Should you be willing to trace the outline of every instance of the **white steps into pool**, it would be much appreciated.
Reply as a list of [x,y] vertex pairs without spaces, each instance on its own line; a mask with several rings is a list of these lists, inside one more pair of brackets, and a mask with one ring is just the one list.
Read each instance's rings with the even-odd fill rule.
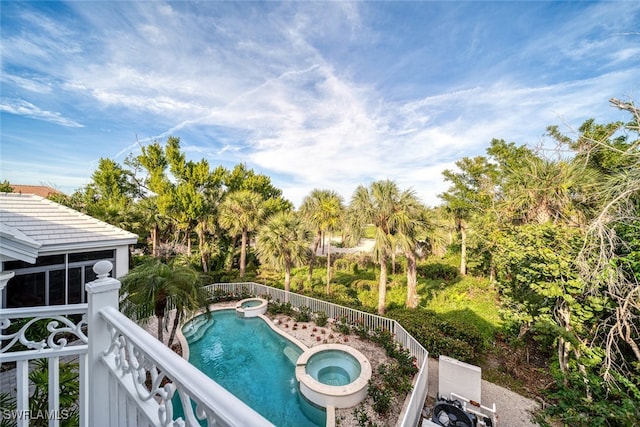
[[283,351],[284,354],[291,363],[295,366],[298,358],[299,357],[301,353],[299,350],[295,350],[294,348],[290,346],[286,346]]
[[205,316],[198,316],[189,322],[183,327],[182,332],[184,336],[189,342],[194,343],[200,340],[214,323],[214,320]]

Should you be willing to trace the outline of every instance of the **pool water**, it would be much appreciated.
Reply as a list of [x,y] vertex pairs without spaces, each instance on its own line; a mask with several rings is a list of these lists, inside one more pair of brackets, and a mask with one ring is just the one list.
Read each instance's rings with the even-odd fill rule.
[[249,308],[256,307],[262,304],[262,301],[258,300],[251,300],[249,301],[243,302],[241,305],[242,308]]
[[340,386],[349,384],[352,381],[347,371],[341,367],[335,366],[329,366],[323,368],[319,370],[318,375],[318,381],[324,384],[335,386]]
[[276,426],[281,427],[326,426],[326,411],[309,402],[300,394],[295,374],[295,360],[303,352],[297,346],[277,333],[261,318],[238,318],[234,309],[214,311],[208,321],[199,326],[209,328],[202,338],[192,341],[188,340],[189,348],[189,362],[248,405]]
[[306,368],[307,373],[321,383],[333,386],[341,386],[346,385],[358,378],[361,372],[360,364],[355,357],[343,351],[337,350],[325,350],[312,355],[309,359]]

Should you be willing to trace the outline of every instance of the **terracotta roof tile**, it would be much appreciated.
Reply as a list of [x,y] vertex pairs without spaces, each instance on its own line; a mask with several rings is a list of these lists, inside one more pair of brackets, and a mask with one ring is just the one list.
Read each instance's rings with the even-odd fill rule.
[[25,185],[11,185],[13,193],[32,194],[40,196],[45,198],[52,194],[63,194],[62,192],[54,188],[47,186]]

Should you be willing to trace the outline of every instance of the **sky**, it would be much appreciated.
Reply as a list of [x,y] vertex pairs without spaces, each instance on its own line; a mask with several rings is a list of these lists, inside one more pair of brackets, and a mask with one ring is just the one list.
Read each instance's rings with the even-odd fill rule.
[[437,196],[448,188],[441,173],[463,157],[482,156],[493,138],[550,149],[554,143],[545,134],[548,125],[556,125],[570,137],[586,119],[595,118],[598,123],[630,119],[607,102],[612,97],[640,103],[640,1],[572,2],[300,1],[295,2],[211,1],[140,1],[0,2],[0,133],[0,179],[16,184],[50,185],[68,194],[90,183],[100,158],[110,158],[123,165],[127,156],[140,153],[140,147],[155,141],[164,143],[169,135],[178,137],[189,160],[207,159],[212,168],[222,165],[230,169],[239,162],[268,177],[296,207],[314,188],[336,190],[348,202],[356,187],[382,179],[392,179],[403,189],[412,188],[425,204],[433,206],[442,202]]

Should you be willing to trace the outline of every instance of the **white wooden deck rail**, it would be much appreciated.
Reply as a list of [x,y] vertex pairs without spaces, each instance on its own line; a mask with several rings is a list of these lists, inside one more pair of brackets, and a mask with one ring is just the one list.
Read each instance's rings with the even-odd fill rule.
[[207,290],[212,293],[218,290],[227,294],[240,295],[245,294],[268,297],[275,301],[291,303],[292,307],[300,308],[305,306],[310,308],[312,312],[324,311],[330,319],[345,319],[349,323],[360,323],[370,330],[382,329],[390,331],[396,341],[404,348],[408,349],[410,353],[416,360],[419,371],[414,380],[414,386],[411,394],[398,421],[397,426],[404,427],[414,427],[418,424],[428,391],[428,351],[395,320],[328,302],[264,285],[252,282],[242,283],[219,283],[208,285]]

